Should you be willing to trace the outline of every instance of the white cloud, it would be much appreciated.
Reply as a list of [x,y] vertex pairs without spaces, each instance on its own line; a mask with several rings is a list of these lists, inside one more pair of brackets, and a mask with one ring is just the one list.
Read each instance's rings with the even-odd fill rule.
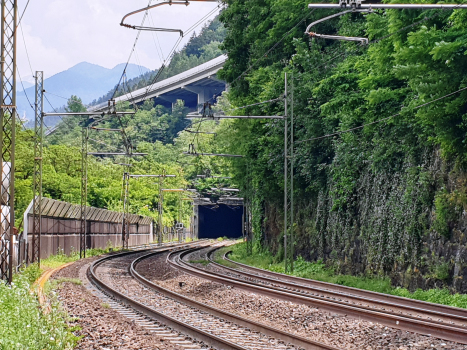
[[[122,16],[132,11],[147,6],[149,0],[65,0],[32,0],[22,20],[22,27],[33,71],[44,70],[45,77],[49,77],[84,61],[110,68],[127,61],[136,36],[137,31],[119,26]],[[185,30],[219,4],[210,2],[201,3],[192,2],[189,6],[162,6],[151,10],[151,16],[157,27],[174,28]],[[161,65],[157,48],[155,44],[156,37],[154,32],[142,32],[135,51],[130,63],[140,64],[154,70]],[[31,74],[23,43],[23,39],[20,32],[18,36],[18,66],[23,78]],[[157,33],[164,55],[166,56],[179,36],[175,33]],[[129,18],[128,23],[140,25],[143,17],[142,13]],[[151,26],[150,22],[146,21],[145,25]],[[18,13],[22,13],[21,6]]]

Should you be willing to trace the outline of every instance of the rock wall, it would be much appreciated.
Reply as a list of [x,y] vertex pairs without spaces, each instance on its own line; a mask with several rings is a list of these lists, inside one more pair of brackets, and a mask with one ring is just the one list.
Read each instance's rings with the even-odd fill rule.
[[[322,259],[342,273],[390,276],[394,285],[406,287],[412,290],[419,288],[448,287],[454,291],[467,293],[467,226],[466,203],[467,175],[454,166],[443,161],[437,151],[431,151],[416,165],[407,159],[401,168],[392,172],[374,172],[370,166],[361,169],[353,190],[345,206],[336,206],[333,180],[315,196],[302,196],[295,202],[297,225],[295,229],[296,254],[313,261]],[[262,241],[277,254],[282,254],[282,217],[281,204],[266,202],[264,206],[263,234]]]

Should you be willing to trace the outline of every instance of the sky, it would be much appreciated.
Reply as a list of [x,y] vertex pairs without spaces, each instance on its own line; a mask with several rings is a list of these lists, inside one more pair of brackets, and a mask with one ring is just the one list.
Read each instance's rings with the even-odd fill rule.
[[[84,61],[108,68],[112,68],[121,63],[126,63],[131,52],[138,31],[120,26],[120,21],[125,14],[146,7],[150,0],[30,0],[22,21],[17,38],[17,66],[23,81],[33,82],[32,74],[36,71],[43,71],[45,79]],[[218,2],[201,2],[191,1],[190,5],[165,5],[152,9],[145,23],[146,26],[179,29],[186,30],[218,6]],[[162,63],[161,50],[165,58],[179,37],[179,33],[167,33],[142,31],[130,62],[154,69],[158,68]],[[145,12],[127,18],[126,23],[140,25]],[[20,16],[28,0],[20,0],[18,12]],[[191,33],[184,38],[179,48],[189,39]],[[163,0],[152,0],[151,4],[157,4]],[[199,33],[202,24],[195,29]],[[217,12],[208,18],[214,18]]]

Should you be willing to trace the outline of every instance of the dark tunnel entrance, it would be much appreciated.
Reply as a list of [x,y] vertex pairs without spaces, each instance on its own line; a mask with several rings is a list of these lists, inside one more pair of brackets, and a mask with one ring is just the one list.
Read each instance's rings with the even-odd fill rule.
[[198,217],[199,221],[198,234],[198,239],[209,238],[209,239],[222,237],[233,238],[238,238],[242,237],[242,226],[243,206],[239,205],[235,206],[220,204],[215,205],[198,205]]

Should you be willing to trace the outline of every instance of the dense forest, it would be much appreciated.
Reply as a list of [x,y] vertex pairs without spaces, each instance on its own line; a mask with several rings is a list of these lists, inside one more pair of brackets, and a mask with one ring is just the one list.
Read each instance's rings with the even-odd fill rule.
[[[167,67],[163,70],[158,78],[158,81],[168,78],[220,56],[222,52],[219,46],[223,40],[226,34],[225,28],[217,17],[209,23],[203,26],[198,36],[195,31],[187,44],[179,51],[175,52],[172,59]],[[108,101],[114,94],[116,88],[115,97],[117,97],[152,84],[159,70],[157,69],[146,73],[138,77],[128,80],[124,79],[122,83],[117,90],[117,85],[105,95],[93,101],[90,105],[95,105]]]
[[[307,24],[332,14],[332,10],[307,10],[308,0],[226,0],[228,6],[220,18],[228,31],[222,47],[230,57],[219,75],[231,84],[227,98],[234,107],[277,98],[284,95],[284,72],[289,75],[289,91],[293,88],[293,110],[295,121],[295,183],[295,252],[306,259],[324,261],[338,272],[390,276],[395,285],[423,288],[447,286],[467,293],[466,231],[467,185],[466,163],[467,159],[467,90],[458,91],[467,86],[467,12],[462,10],[378,10],[370,14],[349,14],[319,24],[313,29],[318,33],[369,38],[369,44],[311,38],[304,35]],[[254,243],[257,249],[270,249],[280,261],[283,255],[283,123],[257,120],[236,120],[230,127],[228,152],[247,155],[243,160],[233,162],[231,170],[253,204]],[[247,108],[236,112],[254,115],[284,114],[284,102],[280,101]]]
[[[135,114],[122,118],[121,122],[116,118],[100,123],[98,127],[119,129],[123,126],[135,152],[148,153],[145,157],[126,158],[122,156],[107,158],[88,156],[88,204],[95,207],[106,208],[110,210],[122,210],[121,194],[123,169],[118,163],[132,164],[131,174],[161,174],[163,170],[168,174],[178,175],[176,178],[168,178],[164,184],[165,188],[195,188],[205,195],[217,195],[210,188],[231,185],[219,179],[200,179],[196,175],[210,173],[214,175],[226,170],[226,162],[222,159],[183,156],[183,152],[188,150],[190,144],[196,143],[201,150],[212,151],[217,147],[215,135],[205,134],[193,134],[183,129],[190,130],[183,101],[179,101],[171,111],[159,105],[155,107],[148,100]],[[80,203],[81,165],[81,140],[82,130],[89,122],[88,117],[81,117],[68,116],[59,123],[57,130],[45,138],[43,162],[43,188],[44,196],[73,203]],[[21,215],[17,215],[17,225],[21,224],[22,214],[32,199],[33,157],[34,136],[32,131],[17,129],[16,189],[15,208]],[[158,188],[157,179],[130,179],[130,212],[157,218]],[[122,133],[91,130],[88,139],[88,152],[124,152]],[[164,197],[164,224],[170,227],[178,220],[179,200],[179,193],[166,193]],[[68,101],[66,110],[72,112],[81,112],[87,110],[78,97],[72,96]],[[196,127],[196,131],[222,131],[225,127],[215,122],[205,122]],[[188,201],[183,203],[183,220],[185,224],[189,223],[192,210]],[[134,111],[127,105],[117,105],[119,111]]]

